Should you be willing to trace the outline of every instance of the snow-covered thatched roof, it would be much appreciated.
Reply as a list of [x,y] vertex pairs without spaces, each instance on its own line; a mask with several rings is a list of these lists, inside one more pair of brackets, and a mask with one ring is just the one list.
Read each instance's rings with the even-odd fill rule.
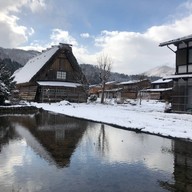
[[14,76],[14,80],[15,82],[16,80],[17,84],[29,82],[33,77],[33,76],[37,74],[37,73],[51,58],[57,51],[59,48],[59,46],[55,46],[43,52],[39,55],[29,60],[21,69],[16,71],[13,75]]

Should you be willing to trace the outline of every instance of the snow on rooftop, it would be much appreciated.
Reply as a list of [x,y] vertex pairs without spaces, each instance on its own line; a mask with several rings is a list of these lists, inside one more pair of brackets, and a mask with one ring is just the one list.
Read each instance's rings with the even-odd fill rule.
[[160,88],[158,89],[148,89],[140,90],[143,92],[162,92],[171,90],[174,88]]
[[122,88],[116,88],[114,89],[110,89],[104,91],[111,92],[116,92],[122,90]]
[[167,45],[178,43],[183,41],[187,41],[192,40],[192,35],[187,35],[189,36],[186,36],[179,38],[168,41],[166,41],[162,43],[159,44],[159,46],[162,46],[160,47]]
[[50,81],[38,81],[37,83],[42,86],[49,86],[56,87],[54,86],[61,87],[73,87],[75,88],[82,85],[78,83],[64,82]]
[[94,85],[89,85],[89,88],[101,87],[101,85],[96,84]]
[[192,74],[185,74],[181,75],[174,75],[165,77],[162,79],[177,79],[188,78],[192,78]]
[[118,84],[120,85],[133,84],[139,82],[139,80],[129,80],[131,81],[121,82]]
[[115,81],[112,81],[104,83],[107,85],[114,84],[117,82]]
[[18,69],[13,73],[14,74],[10,77],[15,77],[18,72],[22,69],[22,67]]
[[157,84],[164,83],[168,83],[172,81],[172,79],[159,79],[157,80],[152,82],[152,84]]
[[20,69],[20,70],[15,73],[14,74],[15,78],[14,79],[15,82],[16,80],[17,84],[29,82],[34,75],[42,68],[45,64],[56,52],[59,48],[58,46],[55,46],[49,49],[44,52],[43,52],[39,55],[29,60],[24,67]]

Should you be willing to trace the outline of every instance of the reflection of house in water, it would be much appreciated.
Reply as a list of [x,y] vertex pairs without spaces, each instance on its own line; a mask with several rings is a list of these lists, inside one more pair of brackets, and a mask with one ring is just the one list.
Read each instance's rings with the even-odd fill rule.
[[178,191],[188,192],[192,192],[192,143],[190,142],[182,141],[178,141],[176,140],[174,144],[175,163],[174,178],[175,176],[175,187],[177,190]]
[[184,192],[192,192],[192,143],[190,142],[178,140],[175,140],[173,143],[174,162],[174,173],[173,171],[174,180],[175,180],[173,184],[172,184],[165,182],[161,182],[162,186],[165,188],[171,190],[169,191]]
[[[31,146],[33,150],[46,160],[56,163],[57,166],[63,167],[69,165],[71,156],[76,148],[79,141],[82,137],[85,130],[87,126],[87,122],[82,120],[77,119],[73,119],[62,115],[55,114],[51,114],[47,112],[37,114],[34,118],[24,117],[19,120],[19,118],[15,119],[19,124],[23,126],[23,130],[18,129],[19,134],[25,138],[27,143]],[[25,132],[28,131],[28,133]]]

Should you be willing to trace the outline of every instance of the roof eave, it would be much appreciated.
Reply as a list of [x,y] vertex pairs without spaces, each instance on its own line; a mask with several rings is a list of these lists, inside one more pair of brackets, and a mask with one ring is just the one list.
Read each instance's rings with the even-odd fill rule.
[[168,41],[163,42],[159,44],[160,47],[167,46],[172,44],[176,46],[181,42],[187,42],[192,40],[192,35],[188,35],[190,36],[186,36],[179,38]]

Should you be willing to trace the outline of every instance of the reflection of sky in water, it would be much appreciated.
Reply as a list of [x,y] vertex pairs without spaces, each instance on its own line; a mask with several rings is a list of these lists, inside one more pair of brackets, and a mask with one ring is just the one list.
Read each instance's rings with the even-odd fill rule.
[[171,140],[161,138],[142,134],[137,134],[133,132],[125,132],[124,130],[120,130],[114,129],[109,131],[108,135],[109,139],[108,138],[109,142],[110,149],[108,157],[110,162],[119,162],[134,163],[141,162],[147,166],[148,168],[157,169],[155,168],[160,169],[164,171],[171,172],[172,174],[174,168],[169,166],[173,164],[173,154],[167,153],[162,153],[163,147],[167,148],[171,150]]
[[[169,173],[173,173],[173,162],[174,164],[173,154],[169,152],[172,151],[172,140],[163,138],[145,134],[137,134],[137,133],[119,129],[115,129],[109,126],[105,125],[105,137],[103,147],[98,148],[98,138],[102,129],[89,129],[86,133],[86,137],[84,137],[82,142],[84,147],[89,148],[89,152],[93,155],[97,155],[102,156],[103,160],[107,162],[112,164],[119,163],[135,164],[142,163],[147,167],[151,169],[158,169]],[[101,152],[103,148],[103,152]]]
[[[120,129],[116,129],[106,125],[103,127],[99,124],[90,123],[90,124],[80,139],[76,148],[70,156],[70,163],[68,167],[61,167],[57,166],[50,152],[46,151],[46,147],[41,145],[40,141],[26,128],[17,124],[16,131],[22,138],[17,140],[12,140],[2,147],[0,155],[0,191],[17,191],[21,192],[28,191],[44,191],[48,192],[73,191],[134,191],[134,192],[146,190],[147,191],[166,191],[159,185],[158,181],[172,181],[173,165],[173,154],[168,151],[172,151],[171,140],[144,134],[138,134]],[[50,128],[46,131],[50,131],[51,127]]]

